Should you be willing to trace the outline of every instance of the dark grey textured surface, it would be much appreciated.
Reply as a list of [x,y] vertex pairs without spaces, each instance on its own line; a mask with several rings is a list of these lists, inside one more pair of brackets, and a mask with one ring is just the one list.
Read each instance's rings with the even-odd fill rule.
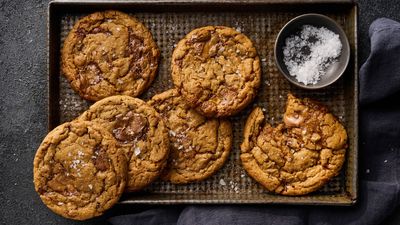
[[[47,74],[46,63],[47,51],[46,46],[47,0],[30,0],[24,1],[0,0],[0,78],[1,82],[0,91],[0,218],[1,224],[79,224],[83,223],[64,219],[50,212],[42,203],[34,190],[32,180],[32,164],[35,151],[42,139],[46,135],[47,125],[46,116]],[[368,26],[375,18],[386,17],[400,21],[400,0],[361,0],[359,18],[359,54],[360,64],[364,62],[369,52]],[[116,206],[104,216],[94,220],[88,221],[82,224],[107,224],[104,219],[111,215],[137,211],[150,207],[145,205],[140,208],[135,206]],[[383,224],[400,224],[400,209],[399,209]]]

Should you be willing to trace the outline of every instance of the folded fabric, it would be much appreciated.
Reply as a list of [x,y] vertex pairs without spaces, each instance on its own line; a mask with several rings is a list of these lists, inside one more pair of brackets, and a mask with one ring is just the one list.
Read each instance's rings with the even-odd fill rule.
[[110,219],[111,223],[115,225],[148,224],[168,224],[189,225],[198,224],[217,225],[221,224],[240,225],[274,224],[279,225],[303,225],[307,224],[318,225],[344,224],[359,225],[375,225],[380,223],[400,205],[400,90],[400,24],[390,19],[382,18],[373,22],[370,27],[369,33],[371,40],[371,54],[360,70],[360,119],[359,123],[360,137],[359,161],[360,165],[359,171],[360,179],[358,204],[351,207],[311,206],[241,205],[198,205],[188,206],[181,211],[171,211],[167,208],[146,211],[141,213],[115,217]]

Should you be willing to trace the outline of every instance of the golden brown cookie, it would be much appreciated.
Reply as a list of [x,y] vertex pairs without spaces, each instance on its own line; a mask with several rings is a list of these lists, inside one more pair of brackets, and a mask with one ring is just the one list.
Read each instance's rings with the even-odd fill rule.
[[125,151],[128,161],[128,179],[126,191],[137,191],[146,187],[158,177],[166,164],[169,152],[169,148],[168,131],[156,110],[143,101],[139,99],[126,96],[112,96],[99,101],[94,104],[78,118],[81,120],[87,120],[96,122],[100,124],[107,130],[112,133],[117,142],[117,146]]
[[232,142],[232,129],[229,121],[220,119],[208,119],[198,113],[187,105],[179,94],[177,90],[173,89],[154,96],[149,102],[160,114],[169,131],[169,135],[171,150],[167,166],[163,173],[162,178],[176,184],[184,184],[205,179],[212,175],[222,167],[229,155]]
[[286,109],[284,116],[284,123],[280,124],[276,127],[271,127],[271,125],[266,123],[262,110],[259,108],[255,108],[247,120],[244,133],[244,141],[241,146],[241,158],[243,166],[250,176],[260,183],[267,189],[272,192],[285,195],[301,195],[309,193],[318,189],[324,185],[327,181],[338,174],[345,159],[345,153],[347,146],[347,134],[345,129],[341,123],[323,106],[308,99],[300,100],[289,94]]
[[36,153],[34,161],[34,179],[35,189],[39,194],[43,202],[53,211],[58,214],[67,218],[78,220],[85,220],[102,214],[116,203],[125,189],[127,174],[127,161],[123,151],[117,149],[116,144],[110,133],[106,131],[100,126],[91,122],[83,121],[74,121],[60,125],[48,134],[43,141]]
[[65,40],[62,52],[62,69],[63,73],[70,82],[73,89],[78,92],[80,96],[88,100],[96,101],[109,96],[116,95],[127,95],[135,97],[139,95],[150,85],[154,78],[158,67],[159,51],[157,46],[153,39],[149,30],[141,23],[133,17],[121,12],[115,11],[105,11],[91,14],[79,20],[72,29]]
[[207,117],[220,117],[233,115],[247,106],[254,98],[260,83],[261,75],[260,62],[255,48],[252,43],[246,36],[231,28],[220,26],[208,26],[193,30],[180,41],[174,51],[172,57],[171,67],[173,80],[176,87],[190,106]]

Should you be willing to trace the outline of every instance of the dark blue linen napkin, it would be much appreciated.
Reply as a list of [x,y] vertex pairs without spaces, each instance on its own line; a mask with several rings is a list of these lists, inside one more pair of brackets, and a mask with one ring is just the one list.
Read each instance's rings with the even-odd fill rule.
[[371,42],[371,54],[360,70],[360,118],[359,122],[360,140],[359,158],[360,166],[359,171],[360,179],[358,203],[351,207],[313,206],[277,206],[271,205],[265,206],[255,205],[251,206],[245,205],[198,205],[188,206],[181,211],[172,211],[168,209],[152,209],[138,214],[124,215],[110,218],[109,221],[114,225],[159,224],[165,224],[192,225],[196,224],[219,225],[227,224],[232,225],[307,225],[332,225],[336,224],[345,225],[375,225],[381,223],[400,203],[400,88],[400,23],[386,18],[381,18],[372,23],[369,30]]

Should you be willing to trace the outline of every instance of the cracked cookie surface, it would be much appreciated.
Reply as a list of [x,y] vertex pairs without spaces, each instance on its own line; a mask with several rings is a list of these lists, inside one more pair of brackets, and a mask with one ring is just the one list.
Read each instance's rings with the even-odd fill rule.
[[284,195],[303,195],[319,189],[333,177],[339,174],[340,170],[345,159],[345,154],[347,146],[347,133],[343,126],[324,106],[309,99],[298,99],[289,93],[284,118],[284,122],[274,127],[266,123],[262,110],[259,107],[254,109],[247,120],[244,132],[244,140],[241,146],[241,158],[242,164],[249,175],[270,191]]
[[41,144],[36,153],[34,161],[34,179],[35,189],[39,194],[43,202],[54,212],[67,218],[78,220],[83,220],[98,216],[111,207],[117,202],[124,190],[126,182],[127,172],[127,161],[123,151],[117,149],[116,144],[111,135],[100,126],[91,122],[85,121],[73,121],[61,125],[56,128],[47,135]]
[[252,43],[246,36],[231,28],[220,26],[208,26],[193,30],[180,41],[173,52],[171,66],[173,82],[178,90],[182,95],[190,106],[207,117],[220,117],[233,115],[247,106],[254,98],[260,83],[261,76],[260,61],[255,48]]
[[182,184],[203,180],[211,176],[222,167],[229,155],[232,143],[232,128],[229,120],[215,119],[209,119],[205,117],[189,107],[184,101],[183,97],[180,96],[177,90],[173,89],[154,96],[149,102],[160,114],[169,131],[170,147],[171,150],[166,169],[163,171],[162,178],[173,183]]
[[126,96],[113,96],[100,100],[94,104],[77,119],[84,120],[93,121],[101,125],[112,134],[117,143],[117,147],[123,149],[128,159],[128,179],[126,187],[126,191],[138,191],[144,188],[154,181],[160,174],[166,164],[169,151],[168,131],[156,110],[143,101],[139,99]]
[[77,22],[69,33],[64,43],[62,51],[62,69],[63,73],[69,81],[73,89],[82,97],[88,100],[96,101],[109,96],[116,95],[127,95],[135,97],[141,94],[151,83],[154,79],[158,66],[159,52],[158,48],[152,37],[150,31],[141,23],[133,17],[121,12],[115,11],[106,11],[102,12],[97,12],[84,17]]

